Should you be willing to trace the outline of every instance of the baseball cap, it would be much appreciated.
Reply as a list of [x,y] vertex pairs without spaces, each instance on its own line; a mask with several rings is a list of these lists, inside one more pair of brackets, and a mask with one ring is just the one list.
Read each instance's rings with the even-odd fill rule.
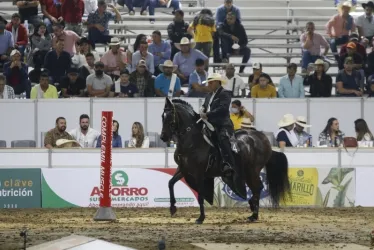
[[346,59],[345,57],[344,64],[346,64],[351,63],[349,64],[354,63],[353,58],[351,57],[347,57]]
[[11,51],[10,56],[13,56],[18,53],[19,54],[21,55],[20,51],[19,51],[15,49]]
[[138,66],[144,66],[146,69],[147,67],[145,60],[141,60],[138,62]]
[[255,69],[261,69],[262,68],[262,64],[257,62],[255,63],[253,63],[252,68]]
[[356,44],[354,42],[350,42],[347,44],[347,48],[357,49],[356,48]]
[[67,70],[67,73],[70,74],[78,74],[78,72],[79,74],[78,69],[74,68],[71,68]]

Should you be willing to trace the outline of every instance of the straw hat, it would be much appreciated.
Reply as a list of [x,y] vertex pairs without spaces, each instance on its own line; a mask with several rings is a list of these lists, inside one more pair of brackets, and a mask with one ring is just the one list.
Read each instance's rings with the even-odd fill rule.
[[165,67],[173,68],[173,73],[178,67],[177,65],[173,65],[173,62],[171,60],[167,60],[163,63],[165,64],[160,64],[159,67],[160,71],[163,72],[164,72],[163,69]]
[[113,46],[120,45],[120,41],[119,38],[115,37],[111,38],[110,44],[109,42],[108,44],[109,46]]
[[308,128],[312,126],[307,124],[307,119],[303,116],[299,116],[296,118],[296,122],[295,123],[300,126],[306,128]]
[[181,43],[175,43],[175,47],[180,50],[181,50],[181,45],[190,45],[190,47],[192,50],[195,46],[196,44],[193,40],[192,42],[192,38],[190,41],[187,37],[183,37],[180,42]]
[[226,84],[227,80],[225,76],[224,78],[221,74],[217,73],[211,73],[208,77],[208,79],[207,80],[202,82],[203,84],[208,83],[212,81],[221,81],[222,86],[223,85]]
[[341,12],[343,7],[349,7],[350,9],[349,13],[350,12],[354,11],[353,10],[351,1],[343,1],[345,2],[340,2],[337,6],[338,11]]
[[278,126],[281,127],[286,127],[295,123],[296,121],[293,115],[291,114],[285,114],[282,118],[278,123]]
[[16,49],[13,49],[10,54],[11,57],[15,55],[16,54],[22,55],[21,54],[21,52]]
[[310,66],[314,67],[318,65],[323,65],[324,67],[324,72],[327,72],[330,66],[331,65],[327,62],[321,59],[317,59],[314,64],[312,63],[308,65],[308,67]]
[[250,119],[251,118],[243,118],[241,123],[241,127],[244,128],[255,128],[255,127],[252,123]]
[[80,147],[80,145],[77,141],[73,140],[63,139],[59,139],[56,141],[56,145],[59,146],[63,146],[65,148],[76,147]]

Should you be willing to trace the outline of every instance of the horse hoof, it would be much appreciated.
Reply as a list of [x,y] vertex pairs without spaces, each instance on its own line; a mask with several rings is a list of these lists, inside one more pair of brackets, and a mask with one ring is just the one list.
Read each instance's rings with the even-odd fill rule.
[[174,206],[173,206],[171,207],[170,208],[170,212],[171,216],[175,215],[175,214],[177,210],[178,209]]
[[257,221],[259,219],[254,216],[249,216],[247,219],[248,222],[252,223]]
[[201,220],[197,220],[196,219],[195,224],[200,224],[198,225],[203,224],[203,221]]

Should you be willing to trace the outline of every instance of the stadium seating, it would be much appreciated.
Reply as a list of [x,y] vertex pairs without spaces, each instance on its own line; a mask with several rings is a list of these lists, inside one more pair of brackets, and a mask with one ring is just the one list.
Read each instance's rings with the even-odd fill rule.
[[27,148],[32,147],[30,148],[36,147],[36,142],[33,140],[16,140],[11,142],[11,147],[14,148]]
[[6,142],[5,140],[0,140],[0,148],[6,148],[7,147]]

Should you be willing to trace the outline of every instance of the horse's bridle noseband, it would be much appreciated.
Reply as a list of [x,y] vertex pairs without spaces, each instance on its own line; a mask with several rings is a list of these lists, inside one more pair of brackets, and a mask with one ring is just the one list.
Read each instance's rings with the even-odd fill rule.
[[164,109],[164,113],[168,111],[172,111],[173,113],[173,121],[169,124],[172,132],[173,133],[179,136],[182,136],[191,131],[195,124],[196,123],[192,123],[181,131],[177,131],[177,130],[179,127],[179,118],[176,113],[176,109],[174,105],[173,106],[172,108],[168,108]]

